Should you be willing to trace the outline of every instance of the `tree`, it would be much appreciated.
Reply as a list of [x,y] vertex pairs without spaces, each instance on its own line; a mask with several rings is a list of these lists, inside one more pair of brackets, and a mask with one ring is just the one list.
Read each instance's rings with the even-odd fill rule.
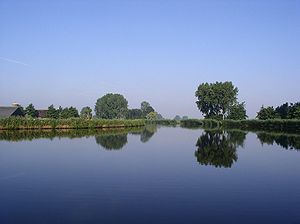
[[141,103],[141,110],[144,117],[146,117],[150,112],[154,112],[155,110],[153,108],[148,102],[144,101]]
[[224,119],[228,112],[231,106],[237,103],[238,88],[234,87],[233,82],[228,82],[205,83],[200,84],[195,94],[198,99],[196,103],[200,111],[204,114],[205,118],[211,118]]
[[246,132],[235,131],[231,131],[225,132],[220,130],[214,131],[206,131],[198,138],[196,145],[198,149],[195,151],[195,155],[199,164],[204,165],[211,165],[217,167],[221,167],[230,168],[233,164],[233,163],[237,161],[238,157],[236,151],[237,147],[243,146],[246,136]]
[[157,118],[157,113],[155,112],[149,112],[151,113],[147,114],[146,119],[149,120],[156,120]]
[[115,94],[109,93],[98,99],[95,106],[95,111],[96,117],[106,119],[119,119],[126,118],[128,110],[128,103],[126,99],[120,94]]
[[266,107],[266,109],[263,105],[258,113],[257,111],[257,116],[255,117],[261,120],[274,119],[279,118],[279,115],[278,115],[273,107]]
[[128,111],[127,118],[130,119],[139,119],[143,118],[143,114],[141,109],[129,109]]
[[26,107],[25,111],[26,115],[27,115],[34,118],[38,117],[38,112],[33,105],[34,104],[30,104]]
[[92,109],[90,107],[86,106],[87,107],[83,107],[80,113],[80,117],[86,119],[91,119],[92,117]]
[[189,119],[188,116],[184,116],[183,115],[182,120],[188,120]]
[[104,134],[96,136],[95,135],[96,143],[101,145],[104,149],[109,150],[119,150],[123,148],[127,143],[127,134],[112,134],[110,135]]
[[275,110],[275,112],[279,115],[281,119],[287,119],[289,115],[289,112],[291,108],[289,105],[289,103],[286,103],[282,105],[277,107]]
[[245,120],[248,116],[246,114],[245,103],[243,102],[241,103],[237,103],[230,107],[228,114],[227,119],[238,120]]
[[47,114],[46,112],[46,117],[48,118],[52,118],[57,119],[59,116],[58,111],[54,108],[53,104],[49,106],[48,109]]
[[298,102],[294,104],[291,104],[289,111],[288,118],[291,119],[300,119],[300,102]]
[[72,106],[68,108],[68,116],[69,114],[68,118],[73,118],[76,117],[74,118],[79,117],[79,115],[78,111],[74,106],[73,108]]

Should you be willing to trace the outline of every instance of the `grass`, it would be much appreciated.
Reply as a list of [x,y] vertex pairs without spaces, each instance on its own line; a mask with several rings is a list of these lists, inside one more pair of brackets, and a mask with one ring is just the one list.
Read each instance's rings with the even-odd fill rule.
[[146,123],[145,120],[117,120],[95,119],[89,119],[91,120],[78,118],[66,119],[33,119],[18,117],[11,117],[9,118],[0,119],[0,130],[11,130],[34,129],[80,129],[113,128],[117,128],[136,127],[145,126]]

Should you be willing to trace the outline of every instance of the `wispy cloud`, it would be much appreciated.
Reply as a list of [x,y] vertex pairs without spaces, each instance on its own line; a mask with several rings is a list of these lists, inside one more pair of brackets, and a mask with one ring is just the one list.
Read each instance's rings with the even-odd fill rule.
[[28,66],[29,68],[29,65],[23,62],[11,59],[3,57],[0,57],[0,60],[6,61],[12,63],[19,64],[24,66]]

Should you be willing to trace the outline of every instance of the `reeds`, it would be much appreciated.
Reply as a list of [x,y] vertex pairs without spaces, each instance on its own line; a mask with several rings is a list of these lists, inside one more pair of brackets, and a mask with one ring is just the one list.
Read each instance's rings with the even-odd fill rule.
[[0,130],[9,130],[32,129],[78,129],[101,128],[117,128],[134,127],[145,126],[145,120],[124,120],[118,119],[114,120],[102,119],[83,119],[79,118],[65,119],[33,119],[18,117],[12,117],[8,118],[0,119]]

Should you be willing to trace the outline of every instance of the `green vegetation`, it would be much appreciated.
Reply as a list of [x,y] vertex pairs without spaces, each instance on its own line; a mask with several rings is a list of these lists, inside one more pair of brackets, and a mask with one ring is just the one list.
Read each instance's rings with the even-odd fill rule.
[[237,161],[238,157],[236,151],[238,147],[243,147],[243,144],[246,137],[246,133],[239,131],[227,131],[225,132],[221,130],[205,130],[203,134],[198,138],[196,145],[198,149],[195,152],[195,156],[200,165],[211,165],[217,167],[221,167],[230,168],[233,164],[233,163]]
[[25,114],[33,118],[37,117],[38,116],[38,112],[33,105],[34,104],[29,104],[25,109]]
[[286,103],[280,106],[278,106],[275,110],[273,106],[271,107],[266,107],[262,106],[260,110],[257,114],[257,118],[261,120],[274,119],[300,119],[300,102],[293,104]]
[[124,96],[120,94],[117,94],[109,93],[98,99],[95,106],[95,113],[97,118],[106,119],[122,119],[126,118],[128,111],[128,103]]
[[160,119],[156,120],[147,120],[147,122],[146,120],[147,124],[154,124],[166,126],[175,126],[179,123],[177,122],[179,121],[167,119]]
[[222,126],[222,122],[218,120],[210,119],[189,119],[185,120],[181,120],[180,122],[180,126],[184,128],[192,128],[190,129],[196,128],[200,128],[198,127],[205,128],[218,128]]
[[204,83],[200,84],[195,94],[198,99],[196,103],[200,111],[204,114],[205,118],[214,119],[218,120],[227,118],[229,114],[233,118],[244,119],[246,118],[246,114],[243,116],[239,115],[235,115],[234,112],[238,111],[240,115],[242,111],[245,110],[244,103],[239,104],[237,101],[238,88],[234,87],[233,82],[217,82],[215,83]]
[[113,119],[109,120],[105,119],[89,119],[91,120],[78,118],[62,119],[31,119],[19,117],[11,117],[9,118],[0,119],[0,129],[9,129],[13,130],[22,129],[72,129],[95,128],[109,128],[124,127],[128,127],[145,126],[145,120],[123,120]]
[[237,103],[231,106],[228,113],[227,119],[236,120],[243,120],[247,119],[248,115],[247,117],[245,106],[245,103],[243,102],[241,103]]
[[84,119],[91,119],[92,117],[92,110],[91,108],[87,106],[88,107],[83,107],[80,113],[80,117]]
[[266,131],[288,132],[293,133],[300,133],[300,120],[275,119],[267,120],[225,120],[219,121],[221,120],[205,119],[190,119],[186,120],[181,120],[180,123],[181,127],[188,128],[214,128],[237,129],[255,131],[259,130]]
[[141,104],[141,110],[143,118],[146,118],[147,115],[152,112],[155,112],[154,108],[147,102],[145,101],[144,100]]

